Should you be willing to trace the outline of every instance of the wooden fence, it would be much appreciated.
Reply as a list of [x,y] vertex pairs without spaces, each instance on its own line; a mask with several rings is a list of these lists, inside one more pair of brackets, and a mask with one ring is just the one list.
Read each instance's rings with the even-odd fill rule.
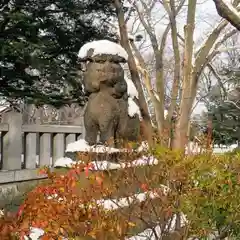
[[83,124],[80,126],[54,125],[38,125],[34,124],[28,125],[23,124],[22,114],[17,112],[8,112],[4,117],[4,123],[0,123],[1,142],[1,146],[0,150],[1,154],[0,167],[0,184],[14,182],[31,180],[40,178],[37,169],[45,165],[52,166],[57,159],[64,156],[66,145],[83,137],[84,129]]

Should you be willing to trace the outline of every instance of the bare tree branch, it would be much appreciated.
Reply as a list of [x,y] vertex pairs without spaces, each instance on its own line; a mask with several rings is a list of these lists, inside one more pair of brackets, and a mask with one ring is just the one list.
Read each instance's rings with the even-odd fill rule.
[[[231,25],[238,29],[239,32],[240,30],[240,13],[234,7],[231,3],[226,3],[226,1],[222,0],[213,0],[213,1],[215,4],[218,14],[229,22],[230,22]],[[238,4],[240,3],[240,0],[236,0],[238,1],[234,1]]]
[[165,8],[168,13],[170,22],[172,39],[172,44],[174,52],[174,65],[175,63],[174,70],[174,77],[172,89],[171,94],[171,102],[170,106],[168,110],[168,114],[167,121],[170,122],[171,120],[176,106],[179,88],[180,78],[180,70],[181,66],[180,59],[180,53],[178,39],[178,35],[176,19],[177,14],[181,9],[185,2],[185,0],[182,0],[179,5],[177,9],[176,9],[174,0],[170,0],[170,6],[168,6],[168,4],[166,0],[164,0],[163,3]]
[[224,93],[225,98],[227,96],[227,92],[222,82],[222,80],[217,73],[213,66],[209,63],[207,65],[210,70],[213,74],[217,80],[219,85],[223,91]]
[[148,110],[147,104],[145,98],[137,69],[134,57],[130,46],[129,41],[127,30],[124,18],[124,14],[121,2],[120,0],[114,0],[114,4],[116,9],[121,39],[120,40],[121,44],[124,48],[128,54],[128,64],[131,75],[132,80],[134,83],[136,87],[139,94],[139,98],[138,100],[141,113],[143,118],[144,124],[142,131],[144,131],[143,134],[151,146],[153,138],[153,131],[150,116]]

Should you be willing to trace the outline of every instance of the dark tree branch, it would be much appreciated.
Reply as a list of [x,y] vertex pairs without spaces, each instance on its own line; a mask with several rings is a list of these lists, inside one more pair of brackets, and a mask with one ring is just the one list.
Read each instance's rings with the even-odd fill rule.
[[[240,13],[239,13],[236,8],[234,12],[231,8],[235,8],[225,3],[225,1],[221,0],[213,0],[215,4],[217,11],[220,16],[228,21],[229,23],[240,31]],[[240,3],[240,0],[234,2]],[[239,14],[236,14],[237,13]]]

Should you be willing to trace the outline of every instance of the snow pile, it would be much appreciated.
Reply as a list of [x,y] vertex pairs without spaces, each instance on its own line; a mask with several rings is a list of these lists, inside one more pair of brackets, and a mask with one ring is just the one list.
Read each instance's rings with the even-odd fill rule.
[[137,90],[134,84],[131,79],[127,78],[125,80],[127,84],[128,98],[128,114],[130,117],[134,117],[134,116],[138,115],[140,120],[142,119],[141,114],[139,107],[134,101],[135,97],[137,99],[139,99],[139,95]]
[[86,152],[103,153],[111,153],[120,152],[120,150],[116,148],[107,147],[103,145],[89,146],[89,144],[83,139],[81,139],[77,141],[69,144],[67,146],[66,152]]
[[83,58],[87,57],[88,51],[92,49],[93,49],[93,54],[92,56],[107,54],[112,55],[117,55],[125,59],[126,60],[128,60],[128,55],[124,48],[122,48],[119,44],[112,42],[108,40],[97,40],[99,41],[94,41],[84,44],[80,50],[79,51],[78,56],[79,58]]
[[[126,168],[142,166],[151,166],[156,165],[158,164],[158,160],[152,156],[147,157],[145,156],[142,157],[131,162],[121,163],[117,163],[106,161],[93,161],[89,163],[89,165],[88,169],[92,171],[98,171],[113,170]],[[61,167],[72,168],[75,163],[76,165],[76,162],[69,158],[60,158],[54,163],[54,167]]]
[[25,236],[24,235],[24,240],[39,240],[41,236],[45,235],[44,234],[44,230],[43,230],[39,228],[30,227],[30,232],[29,237]]
[[[40,240],[41,238],[44,234],[45,233],[43,229],[32,227],[30,227],[30,232],[29,237],[25,236],[24,235],[24,240]],[[61,240],[68,240],[67,238],[61,237],[57,239]]]
[[47,196],[47,199],[50,200],[57,200],[59,202],[66,201],[66,198],[62,198],[58,196],[60,195],[56,194],[51,195]]
[[138,115],[141,121],[141,113],[138,105],[134,102],[134,98],[139,99],[139,95],[137,90],[134,84],[131,79],[127,78],[125,80],[127,84],[128,98],[128,114],[130,117],[134,117],[134,116]]
[[77,163],[71,159],[67,157],[62,157],[64,158],[60,158],[55,161],[54,166],[55,167],[63,167],[70,168],[75,164]]
[[235,149],[238,147],[238,144],[233,144],[229,146],[223,145],[219,145],[221,146],[215,145],[213,147],[213,153],[217,154],[221,154],[233,151]]
[[168,115],[168,110],[165,109],[164,112],[164,119],[166,119]]
[[1,112],[8,108],[8,106],[0,106],[0,112]]
[[0,209],[0,217],[1,219],[4,215],[4,209]]
[[133,167],[140,166],[153,165],[157,165],[159,163],[157,159],[152,156],[148,157],[144,156],[140,158],[129,163],[125,163],[124,166],[125,167]]
[[139,95],[137,90],[134,84],[131,79],[127,78],[125,78],[125,80],[127,84],[127,86],[128,96],[132,98],[132,99],[136,98],[139,99]]
[[145,166],[150,165],[148,166],[156,165],[158,164],[158,160],[155,158],[151,156],[152,157],[146,157],[144,156],[140,158],[131,162],[123,163],[114,163],[107,161],[94,161],[90,163],[91,168],[90,166],[89,170],[95,171],[98,170],[102,171],[107,170],[113,170],[127,168],[132,167]]
[[134,101],[131,97],[128,97],[128,114],[130,117],[134,117],[134,116],[138,115],[140,120],[142,119],[141,114],[139,107]]
[[[98,171],[113,170],[126,168],[142,166],[149,166],[156,165],[158,164],[158,160],[153,157],[144,157],[140,158],[131,162],[123,163],[115,163],[107,161],[93,161],[89,163],[89,165],[88,169],[92,171]],[[54,165],[54,167],[65,167],[70,168],[77,163],[68,158],[61,158],[61,159],[56,161]],[[66,159],[66,162],[64,162],[64,159]]]
[[147,151],[149,150],[149,146],[147,141],[143,141],[145,142],[142,142],[140,146],[139,146],[137,150],[138,152]]
[[194,154],[201,153],[202,147],[198,145],[200,144],[197,143],[192,141],[190,142],[189,142],[185,149],[185,153],[188,154]]
[[25,67],[25,71],[28,75],[33,76],[40,76],[40,74],[41,74],[39,70],[34,68],[28,68],[30,67],[26,68]]
[[100,170],[98,171],[110,170],[114,170],[122,168],[121,164],[111,162],[107,161],[94,161],[89,164],[91,167],[88,169],[94,171]]
[[[67,145],[66,152],[90,152],[103,153],[107,153],[105,152],[111,153],[128,151],[130,150],[124,149],[120,149],[109,147],[102,145],[89,146],[89,145],[84,139],[80,139],[80,140],[73,142]],[[145,150],[146,152],[149,148],[148,143],[146,142],[142,142],[140,146],[138,147],[137,151],[140,152]],[[71,163],[72,162],[68,159],[62,158],[56,161],[63,161],[64,163],[69,162],[70,165]]]
[[[97,206],[102,207],[106,210],[116,210],[120,208],[128,207],[132,204],[137,202],[141,202],[140,203],[145,201],[148,199],[152,199],[159,198],[160,196],[158,193],[158,191],[163,191],[161,192],[165,195],[169,193],[170,192],[170,188],[167,187],[167,186],[160,184],[160,188],[159,188],[154,191],[147,191],[142,193],[138,193],[131,196],[127,197],[112,199],[105,199],[93,200],[93,203],[95,204],[90,204],[92,207],[96,205]],[[60,202],[67,199],[60,198],[57,194],[54,194],[52,195],[47,196],[48,201],[49,200],[57,200]],[[80,207],[84,207],[84,205],[80,205]]]

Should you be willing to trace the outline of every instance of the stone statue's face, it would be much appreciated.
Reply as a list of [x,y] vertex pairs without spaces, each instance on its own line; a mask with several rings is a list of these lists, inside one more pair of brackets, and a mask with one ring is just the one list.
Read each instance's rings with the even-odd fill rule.
[[88,81],[91,79],[95,81],[102,82],[106,82],[114,84],[118,81],[122,79],[124,79],[124,71],[121,65],[116,63],[108,62],[99,63],[97,62],[89,62],[86,66],[85,76],[85,80]]

